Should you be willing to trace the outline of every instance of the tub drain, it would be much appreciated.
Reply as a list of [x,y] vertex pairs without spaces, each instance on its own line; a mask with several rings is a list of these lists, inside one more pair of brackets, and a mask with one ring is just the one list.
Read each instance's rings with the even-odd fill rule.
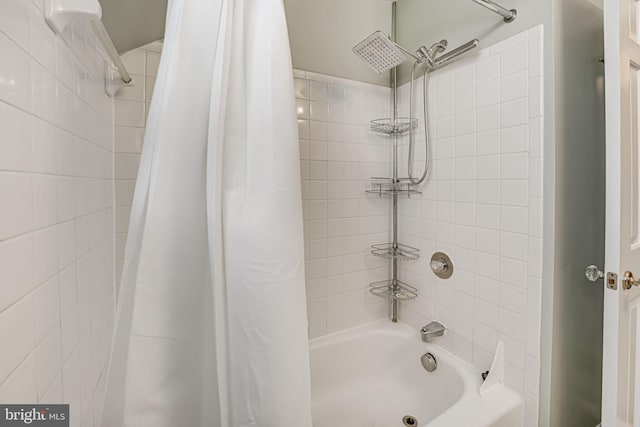
[[417,419],[411,416],[404,416],[402,420],[404,426],[409,427],[416,427],[418,426],[418,422]]

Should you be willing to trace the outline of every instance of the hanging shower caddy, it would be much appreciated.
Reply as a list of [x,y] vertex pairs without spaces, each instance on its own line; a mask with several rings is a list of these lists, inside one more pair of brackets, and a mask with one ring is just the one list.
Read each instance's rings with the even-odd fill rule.
[[[414,53],[396,44],[396,24],[397,4],[394,0],[392,4],[392,22],[391,35],[387,36],[382,31],[376,31],[353,47],[354,53],[379,73],[390,71],[390,85],[393,95],[392,118],[372,120],[370,127],[372,131],[391,137],[393,142],[393,172],[391,178],[372,178],[367,193],[390,197],[393,204],[392,215],[393,223],[392,242],[371,246],[371,254],[390,260],[392,269],[391,279],[370,284],[370,292],[391,301],[391,320],[396,322],[398,314],[398,301],[417,298],[417,289],[398,280],[398,260],[410,261],[419,259],[419,249],[398,244],[398,197],[402,195],[409,196],[420,193],[418,185],[426,179],[429,171],[429,139],[426,94],[428,74],[442,67],[478,46],[479,40],[473,39],[445,53],[448,47],[448,40],[441,40],[430,47],[422,46]],[[412,176],[411,169],[413,165],[413,139],[409,137],[408,175],[413,178],[398,178],[398,137],[418,127],[418,120],[412,117],[412,101],[415,68],[420,65],[425,66],[423,86],[425,90],[424,99],[425,150],[427,154],[423,175],[418,179]],[[409,96],[409,118],[397,117],[398,88],[397,83],[397,67],[408,59],[409,56],[416,61],[411,69]],[[509,10],[489,0],[473,0],[477,3],[502,16],[505,22],[514,22],[518,12],[514,9]],[[450,261],[447,257],[445,263],[440,259],[432,259],[432,268],[437,275],[446,274],[451,275],[452,270],[446,271]]]
[[418,128],[418,120],[415,118],[411,119],[409,118],[396,118],[395,120],[387,118],[371,120],[370,127],[372,131],[388,135],[401,135],[405,134],[409,131]]
[[398,280],[398,261],[414,261],[419,259],[420,255],[419,249],[407,245],[399,244],[398,239],[398,198],[403,195],[410,196],[420,194],[418,187],[407,178],[399,178],[397,165],[398,143],[398,137],[418,127],[418,120],[413,118],[389,118],[372,120],[370,126],[371,131],[382,134],[392,138],[393,148],[393,172],[390,178],[372,177],[367,192],[382,197],[391,197],[393,206],[392,213],[393,230],[391,242],[372,245],[371,250],[372,255],[389,260],[391,264],[391,278],[387,280],[371,283],[369,291],[374,295],[390,301],[390,316],[392,321],[397,321],[398,315],[398,301],[404,301],[411,300],[417,297],[417,288]]

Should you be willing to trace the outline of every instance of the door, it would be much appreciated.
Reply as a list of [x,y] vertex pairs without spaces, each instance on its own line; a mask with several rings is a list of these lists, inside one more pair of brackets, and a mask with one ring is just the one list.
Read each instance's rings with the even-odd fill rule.
[[630,426],[640,427],[640,318],[638,311],[640,288],[634,280],[625,280],[624,274],[627,270],[640,277],[640,208],[638,164],[640,159],[638,128],[639,115],[640,59],[640,22],[638,13],[640,5],[636,0],[604,0],[605,37],[606,143],[606,212],[605,271],[618,274],[618,278],[610,282],[606,279],[604,311],[602,427]]

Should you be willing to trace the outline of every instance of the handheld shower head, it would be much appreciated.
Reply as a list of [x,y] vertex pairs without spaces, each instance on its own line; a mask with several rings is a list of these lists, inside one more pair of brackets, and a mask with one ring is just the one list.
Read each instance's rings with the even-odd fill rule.
[[448,41],[444,39],[434,44],[430,47],[422,46],[416,52],[419,58],[420,58],[419,62],[431,66],[435,65],[435,59],[436,55],[443,52],[447,49],[448,45]]
[[376,31],[358,44],[353,48],[353,52],[364,61],[370,65],[377,73],[382,73],[395,67],[401,64],[407,60],[406,50],[402,48],[390,40],[385,34],[380,31]]
[[448,45],[448,41],[444,39],[432,45],[427,51],[428,52],[430,56],[435,57],[436,54],[444,52],[447,49]]

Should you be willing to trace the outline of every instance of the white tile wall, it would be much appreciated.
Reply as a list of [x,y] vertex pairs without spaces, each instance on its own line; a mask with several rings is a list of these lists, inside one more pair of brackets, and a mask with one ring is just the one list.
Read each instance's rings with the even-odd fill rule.
[[368,120],[390,116],[390,89],[383,87],[302,71],[294,70],[297,102],[303,194],[308,309],[310,336],[316,337],[387,316],[386,303],[368,293],[368,283],[388,279],[388,263],[370,255],[368,245],[387,242],[389,238],[390,201],[365,194],[369,178],[373,176],[388,176],[390,172],[390,141],[368,132]]
[[[386,308],[382,301],[370,296],[367,290],[369,282],[387,279],[388,264],[368,255],[369,244],[385,243],[389,237],[389,201],[364,195],[369,177],[389,175],[390,142],[368,133],[368,121],[374,118],[389,116],[390,89],[294,69],[300,143],[304,212],[308,307],[311,337],[315,337],[361,323],[386,316]],[[132,198],[144,136],[145,118],[155,82],[162,44],[157,42],[122,55],[136,82],[135,86],[120,90],[116,96],[115,117],[116,246],[117,283],[121,274]]]
[[[402,278],[419,288],[420,298],[403,306],[402,320],[417,328],[432,319],[442,320],[451,332],[441,341],[442,345],[483,371],[489,368],[498,340],[505,342],[507,362],[507,384],[526,396],[527,426],[537,425],[542,228],[542,70],[542,28],[536,28],[494,46],[432,75],[430,97],[433,167],[428,183],[422,187],[423,196],[401,200],[401,242],[421,247],[423,257],[420,262],[403,264]],[[368,120],[390,116],[390,89],[294,69],[302,173],[307,291],[310,337],[315,337],[387,316],[387,305],[368,293],[368,283],[389,278],[388,262],[370,256],[369,245],[388,241],[390,234],[390,201],[365,194],[369,177],[390,175],[391,142],[368,131]],[[144,133],[145,119],[155,79],[161,45],[156,43],[123,56],[138,85],[119,91],[116,107],[116,242],[119,277],[123,257],[131,202]],[[457,271],[450,281],[435,280],[428,267],[428,260],[436,249],[452,254]],[[408,87],[400,89],[400,105],[406,105]],[[417,160],[424,160],[424,153],[418,149]]]
[[[477,53],[432,74],[429,83],[429,106],[432,141],[432,168],[429,180],[422,186],[422,196],[401,201],[401,240],[422,250],[420,262],[403,264],[402,278],[419,289],[419,299],[402,305],[401,319],[417,328],[434,319],[441,321],[450,329],[440,344],[481,370],[488,370],[498,341],[505,343],[506,361],[506,384],[526,397],[526,427],[537,426],[539,377],[540,307],[542,237],[542,80],[542,27],[537,27]],[[451,255],[456,269],[451,280],[438,280],[428,267],[431,253],[441,250]],[[408,115],[408,84],[400,89],[400,115]],[[425,148],[419,144],[417,161],[414,170],[422,171]],[[406,160],[406,141],[402,141],[404,153],[399,157]]]
[[133,195],[144,137],[147,116],[156,78],[162,44],[161,42],[154,42],[122,55],[123,60],[134,80],[134,85],[120,89],[116,95],[115,112],[115,184],[116,206],[116,283],[118,289],[121,275]]
[[101,379],[107,360],[113,323],[114,267],[113,242],[113,102],[104,93],[104,62],[97,51],[94,35],[82,26],[75,26],[60,37],[55,35],[45,23],[39,1],[4,0],[0,17],[0,183],[0,340],[2,347],[0,358],[0,403],[71,403],[71,426],[92,426],[100,397]]

